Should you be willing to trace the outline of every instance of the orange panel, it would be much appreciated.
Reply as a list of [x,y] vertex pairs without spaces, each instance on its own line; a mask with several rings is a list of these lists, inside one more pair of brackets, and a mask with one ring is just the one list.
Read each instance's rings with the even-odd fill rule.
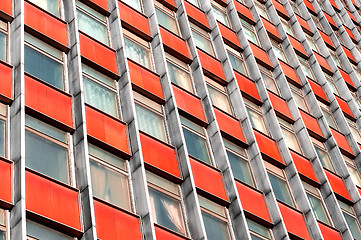
[[319,29],[318,29],[321,36],[327,46],[334,50],[335,50],[335,48],[329,36],[325,33]]
[[162,27],[159,27],[162,40],[165,46],[165,50],[189,63],[190,62],[191,62],[190,56],[187,45],[185,41],[169,31]]
[[341,45],[343,50],[350,61],[352,63],[356,65],[357,65],[357,64],[353,56],[351,51],[346,47],[342,45]]
[[251,42],[249,42],[251,49],[255,57],[257,62],[267,68],[272,69],[273,69],[272,65],[268,56],[265,50],[256,45]]
[[261,19],[266,30],[269,36],[274,39],[278,42],[282,42],[282,41],[279,34],[277,29],[274,25],[274,24],[262,17],[261,18]]
[[30,211],[66,225],[79,231],[81,231],[78,191],[62,184],[57,183],[28,171],[26,171],[25,176],[26,205],[26,209]]
[[289,18],[287,12],[285,8],[282,4],[283,3],[281,3],[276,0],[272,0],[272,2],[278,13],[278,14],[284,18],[288,19]]
[[164,229],[163,228],[156,225],[155,226],[155,232],[157,240],[185,240],[189,239],[180,235]]
[[[357,41],[354,35],[350,29],[344,25],[345,29],[347,33],[351,39],[351,40],[357,44]],[[351,15],[353,16],[352,13]]]
[[354,91],[356,91],[357,90],[349,74],[342,69],[340,67],[339,70],[341,74],[343,79],[348,86],[348,87]]
[[170,174],[177,177],[177,178],[181,178],[180,173],[178,168],[178,164],[175,149],[170,146],[151,137],[145,134],[140,133],[140,138],[143,156],[144,161],[149,164]]
[[297,19],[303,30],[304,31],[311,35],[313,35],[313,33],[308,24],[302,17],[296,14],[295,14]]
[[318,53],[314,51],[314,54],[318,63],[319,63],[323,71],[325,71],[327,73],[332,75],[332,71],[328,63],[327,62],[327,61],[323,56]]
[[124,153],[128,155],[130,154],[128,146],[127,133],[126,128],[126,124],[122,122],[115,118],[106,115],[86,105],[85,110],[86,114],[87,130],[88,135],[114,148],[119,150]]
[[334,7],[335,10],[339,12],[340,10],[334,0],[329,0],[330,4]]
[[291,150],[290,152],[294,163],[298,172],[312,181],[319,183],[319,182],[314,172],[311,164],[310,161],[301,155]]
[[311,13],[315,15],[317,15],[317,14],[311,2],[307,0],[304,0],[304,2],[306,6]]
[[12,0],[2,0],[0,6],[0,16],[4,15],[4,18],[9,21],[11,20],[13,14],[12,13]]
[[10,102],[10,101],[12,98],[12,66],[8,65],[7,64],[0,61],[0,74],[1,78],[0,85],[0,99],[5,101],[6,102]]
[[108,4],[107,0],[90,0],[89,4],[92,5],[94,4],[107,11],[108,11]]
[[98,239],[107,240],[142,240],[139,217],[116,208],[96,200],[94,200],[94,208],[96,225],[97,237]]
[[241,17],[245,20],[253,24],[254,24],[254,20],[250,11],[248,7],[236,0],[234,0],[235,7],[240,17]]
[[308,81],[311,87],[311,88],[316,96],[319,100],[325,103],[328,103],[328,100],[322,88],[319,84],[308,78]]
[[190,94],[186,92],[174,85],[173,86],[173,90],[178,108],[189,114],[195,118],[203,122],[207,122],[203,111],[201,100],[195,96]]
[[293,118],[290,112],[287,104],[285,100],[273,93],[269,91],[268,90],[268,94],[272,105],[277,114],[277,115],[281,115],[281,117],[284,117],[292,121],[293,121]]
[[162,87],[161,85],[159,76],[151,71],[136,63],[128,59],[129,72],[131,81],[134,86],[135,84],[134,88],[146,95],[153,95],[162,100],[164,100],[163,95]]
[[100,66],[106,70],[106,71],[111,73],[112,77],[116,78],[117,74],[117,70],[116,59],[115,51],[107,47],[106,46],[95,41],[85,35],[81,33],[79,33],[80,49],[81,55],[85,58],[94,63]]
[[307,59],[308,58],[307,54],[304,49],[302,45],[297,39],[290,35],[288,35],[288,39],[289,39],[292,46],[298,55],[299,55]]
[[175,11],[177,9],[176,4],[174,0],[161,0],[163,1],[159,1],[161,2],[165,5],[171,9]]
[[331,128],[330,127],[333,136],[335,139],[337,144],[342,152],[346,155],[350,156],[351,158],[354,157],[353,152],[347,141],[347,140],[344,135],[335,130]]
[[[190,162],[196,187],[204,191],[225,201],[228,201],[226,193],[224,187],[222,178],[221,173],[220,171],[210,167],[196,160],[194,160],[190,158]],[[212,184],[209,183],[211,182]]]
[[25,76],[25,105],[30,108],[47,116],[58,121],[71,129],[73,126],[72,113],[72,109],[71,96],[55,88],[53,88],[48,85],[42,83],[28,76]]
[[289,65],[281,60],[279,60],[279,62],[283,72],[285,75],[288,81],[294,84],[299,87],[302,87],[302,83],[300,81],[294,68],[293,68]]
[[228,135],[246,144],[246,142],[239,120],[236,119],[221,111],[216,108],[214,108],[214,109],[218,124],[221,130]]
[[256,216],[257,217],[269,222],[271,222],[270,215],[269,217],[268,209],[263,196],[262,192],[260,192],[238,181],[235,181],[237,189],[243,209],[248,212]]
[[352,202],[352,200],[345,186],[342,178],[331,172],[326,169],[324,169],[328,180],[330,184],[333,191],[340,196]]
[[191,21],[200,26],[201,27],[205,28],[204,27],[209,29],[207,18],[204,12],[193,5],[186,1],[184,1],[184,4],[186,12]]
[[335,97],[341,109],[346,116],[352,119],[355,119],[353,114],[346,101],[336,95],[335,96]]
[[345,9],[346,11],[349,16],[353,22],[357,25],[358,25],[358,23],[354,15],[346,8]]
[[278,204],[284,223],[286,226],[287,231],[291,234],[306,240],[311,240],[311,238],[308,232],[302,213],[292,208],[291,208],[284,204],[280,202],[278,202]]
[[199,49],[198,48],[198,53],[202,67],[206,73],[207,73],[210,75],[214,78],[218,79],[219,81],[226,82],[226,79],[223,70],[221,62],[217,59],[214,58],[203,51]]
[[1,191],[0,192],[0,200],[10,203],[12,202],[12,177],[11,175],[12,171],[12,167],[10,162],[0,159],[0,177],[1,175],[0,187]]
[[255,84],[252,80],[245,76],[237,72],[234,72],[236,77],[237,82],[239,87],[242,92],[242,94],[245,94],[258,102],[261,103],[261,100],[257,90],[257,88]]
[[323,236],[324,240],[342,240],[341,236],[338,230],[335,229],[321,222],[318,222],[318,225],[320,229]]
[[229,45],[238,50],[241,50],[242,48],[238,40],[238,38],[235,32],[229,28],[222,24],[218,22],[218,26],[220,30],[222,36],[226,44]]
[[254,130],[255,137],[260,150],[264,159],[271,162],[276,165],[280,166],[284,166],[284,162],[281,156],[277,145],[275,140],[274,140],[260,132],[256,130]]
[[324,13],[327,20],[329,22],[331,26],[334,30],[337,30],[337,27],[332,17],[324,11],[322,12]]
[[324,135],[323,135],[319,125],[316,118],[304,111],[300,109],[299,110],[300,114],[311,136],[312,136],[319,139],[322,138],[324,139]]

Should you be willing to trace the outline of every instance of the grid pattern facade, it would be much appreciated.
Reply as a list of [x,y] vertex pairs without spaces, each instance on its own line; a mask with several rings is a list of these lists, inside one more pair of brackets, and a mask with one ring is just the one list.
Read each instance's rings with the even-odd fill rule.
[[0,0],[0,240],[41,239],[167,240],[196,239],[221,240],[296,239],[361,239],[361,65],[361,2],[356,0],[144,0]]

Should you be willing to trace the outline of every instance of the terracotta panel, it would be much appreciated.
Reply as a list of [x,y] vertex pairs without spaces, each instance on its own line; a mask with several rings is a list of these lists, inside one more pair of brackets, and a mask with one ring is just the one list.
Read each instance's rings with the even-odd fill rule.
[[144,15],[125,4],[120,1],[118,1],[120,19],[122,20],[122,25],[123,25],[130,30],[143,37],[148,39],[149,40],[151,39],[149,26],[147,17]]
[[108,4],[107,0],[92,0],[88,1],[91,2],[88,4],[92,5],[95,4],[95,5],[100,7],[100,8],[105,10],[108,11]]
[[80,49],[81,55],[88,60],[95,64],[100,66],[102,69],[104,74],[105,73],[110,73],[112,77],[117,78],[117,71],[116,58],[115,51],[93,40],[85,35],[81,33],[79,33]]
[[317,14],[311,2],[307,0],[302,1],[304,2],[307,8],[312,14],[317,15]]
[[356,65],[357,65],[357,64],[354,57],[353,56],[351,51],[346,47],[342,45],[341,45],[343,50],[350,61],[352,63]]
[[176,4],[174,0],[162,0],[159,2],[161,2],[169,8],[174,11],[177,9]]
[[325,71],[327,73],[332,75],[332,71],[328,63],[327,62],[327,61],[323,56],[318,53],[314,51],[314,54],[318,63],[319,63],[323,71]]
[[193,5],[186,1],[184,1],[185,11],[186,9],[187,14],[190,18],[190,20],[201,27],[205,27],[209,29],[207,18],[204,12],[199,9]]
[[337,27],[333,19],[330,15],[323,11],[324,14],[327,20],[331,26],[334,30],[337,30]]
[[[196,160],[194,160],[190,158],[190,162],[196,187],[202,190],[227,202],[228,201],[227,196],[225,191],[221,174],[221,172],[214,169]],[[212,184],[208,183],[212,182]]]
[[70,128],[73,128],[72,109],[71,96],[61,91],[51,87],[36,80],[28,76],[25,76],[25,105],[30,108],[47,116],[61,123]]
[[340,196],[352,202],[352,200],[347,190],[346,186],[345,186],[342,178],[329,171],[325,169],[325,173],[333,191]]
[[354,91],[356,91],[356,88],[349,74],[342,69],[340,67],[339,70],[341,74],[343,79],[348,86],[348,87]]
[[128,59],[128,63],[130,78],[134,88],[138,91],[144,93],[142,94],[147,95],[152,98],[153,96],[151,95],[153,95],[160,100],[157,101],[164,101],[162,87],[161,85],[159,76],[151,71],[136,63]]
[[61,45],[64,47],[68,47],[67,30],[67,24],[60,20],[43,11],[31,4],[25,1],[24,4],[24,12],[25,10],[24,17],[25,25],[37,31],[46,36],[57,43],[54,45]]
[[246,144],[246,140],[243,134],[243,133],[239,120],[236,119],[221,111],[216,108],[214,108],[214,109],[215,114],[220,130],[231,137],[236,139],[240,141],[245,144]]
[[178,108],[189,114],[195,118],[203,122],[206,122],[206,119],[203,110],[202,104],[200,99],[193,95],[192,95],[173,85],[173,90]]
[[0,85],[0,100],[4,101],[8,103],[12,98],[12,66],[8,65],[4,63],[0,62],[0,74],[1,78]]
[[287,12],[285,8],[282,4],[283,3],[281,3],[276,0],[272,0],[272,2],[278,13],[278,14],[284,18],[288,19],[289,18]]
[[335,96],[335,97],[341,109],[346,116],[352,119],[355,119],[353,114],[346,101],[336,95]]
[[256,45],[251,42],[249,42],[251,49],[257,62],[267,68],[272,69],[273,69],[272,65],[268,56],[265,50]]
[[347,141],[346,137],[342,134],[335,130],[331,128],[331,130],[332,134],[335,139],[337,144],[342,152],[346,155],[350,156],[352,158],[354,153],[353,152],[350,146]]
[[260,192],[238,181],[235,181],[237,189],[243,209],[259,218],[260,218],[268,222],[272,222],[269,215],[267,206],[264,199],[262,192]]
[[302,17],[296,14],[295,15],[296,17],[303,30],[304,31],[311,35],[313,35],[313,33],[308,24]]
[[284,166],[284,162],[280,154],[276,141],[265,135],[261,133],[256,130],[254,130],[255,137],[259,148],[261,152],[264,159],[271,162],[272,163],[279,166]]
[[199,56],[202,67],[206,73],[210,75],[210,76],[219,80],[219,81],[226,82],[226,79],[223,70],[221,62],[219,60],[212,57],[206,53],[201,50],[198,49],[198,56]]
[[262,22],[269,36],[274,39],[278,42],[282,42],[282,41],[277,29],[274,24],[262,17],[261,18]]
[[140,133],[140,139],[144,161],[152,166],[168,173],[178,178],[181,178],[180,171],[179,173],[177,158],[175,149],[170,146],[155,139],[145,134]]
[[128,155],[130,154],[128,146],[127,132],[125,123],[121,122],[116,119],[106,115],[86,105],[85,110],[86,114],[87,130],[88,135],[110,146],[111,147],[116,149]]
[[319,182],[314,172],[311,164],[310,161],[301,155],[293,151],[290,151],[292,158],[298,172],[309,179],[314,182],[319,183]]
[[319,125],[316,118],[304,111],[300,109],[299,110],[300,114],[307,129],[311,136],[312,136],[320,140],[323,139],[324,139],[324,135],[323,135]]
[[0,177],[1,175],[0,187],[1,191],[0,192],[0,200],[4,201],[8,203],[12,203],[12,166],[10,162],[0,159]]
[[341,236],[338,230],[335,229],[322,223],[323,222],[318,222],[318,225],[321,231],[322,235],[324,239],[325,240],[342,240]]
[[237,11],[239,16],[243,18],[245,20],[251,23],[252,24],[254,24],[254,19],[248,7],[241,3],[236,0],[234,0],[235,7]]
[[156,225],[155,226],[155,232],[157,240],[184,240],[189,239],[180,235],[164,229],[163,228]]
[[94,207],[97,236],[98,239],[107,240],[142,240],[142,235],[140,225],[139,217],[116,208],[96,200],[94,200]]
[[165,46],[165,50],[190,64],[191,61],[190,56],[186,42],[182,39],[162,27],[160,27],[160,32],[162,39],[163,43]]
[[279,62],[283,72],[285,75],[288,81],[299,87],[302,87],[302,83],[300,81],[294,68],[293,68],[289,65],[281,60],[279,60]]
[[292,208],[291,208],[280,202],[278,202],[278,204],[284,223],[286,226],[287,231],[291,234],[306,240],[311,240],[311,238],[308,232],[304,218],[302,213]]
[[0,6],[0,16],[2,16],[8,21],[10,21],[12,17],[13,14],[12,13],[13,9],[12,4],[12,0],[2,0]]
[[222,36],[226,44],[229,45],[238,50],[241,50],[242,48],[238,40],[238,38],[235,32],[229,28],[222,24],[218,22],[218,26],[220,30]]
[[289,39],[292,46],[298,55],[299,55],[307,59],[308,58],[307,54],[304,49],[302,45],[297,39],[290,35],[288,35],[288,39]]
[[291,113],[285,100],[273,93],[269,91],[268,92],[268,93],[271,103],[273,107],[276,112],[276,114],[280,116],[281,118],[285,118],[289,120],[293,121],[293,118]]
[[326,45],[332,49],[335,50],[335,48],[330,38],[327,34],[320,30],[319,31],[319,32]]
[[325,103],[328,103],[328,100],[321,86],[317,83],[310,79],[308,79],[309,85],[310,83],[311,88],[318,99]]
[[254,82],[245,76],[237,72],[234,72],[236,77],[237,82],[239,87],[242,92],[242,94],[244,94],[260,103],[261,103],[261,100],[257,90],[257,88]]
[[79,205],[78,191],[40,176],[26,170],[25,176],[26,186],[25,184],[26,204],[26,209],[32,212],[53,220],[72,228],[81,231],[81,225]]

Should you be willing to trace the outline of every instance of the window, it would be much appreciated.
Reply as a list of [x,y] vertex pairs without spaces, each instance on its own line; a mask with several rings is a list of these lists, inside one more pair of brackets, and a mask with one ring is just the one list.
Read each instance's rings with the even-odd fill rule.
[[273,76],[272,71],[269,70],[260,65],[258,65],[259,71],[260,69],[261,76],[266,86],[266,88],[279,95],[280,93],[277,87],[277,85]]
[[357,96],[357,92],[350,91],[352,96],[353,96],[353,98],[357,104],[359,108],[360,110],[361,108],[361,101],[359,97]]
[[181,198],[179,186],[160,177],[152,173],[148,172],[147,173],[148,188],[149,192],[151,209],[153,217],[155,223],[174,231],[181,234],[186,235],[186,231],[184,221],[182,210]]
[[299,10],[296,2],[292,0],[290,1],[289,2],[293,10],[296,14],[300,15],[300,11]]
[[28,34],[25,34],[25,55],[24,64],[25,72],[34,76],[64,91],[64,54],[34,37]]
[[251,240],[262,240],[266,239],[269,240],[273,239],[271,233],[269,229],[247,218],[246,220],[247,222],[248,227],[250,231],[251,236]]
[[46,240],[50,239],[57,240],[73,240],[75,239],[62,233],[47,227],[38,223],[28,220],[26,222],[26,227],[27,239],[36,240]]
[[247,39],[248,40],[252,42],[257,45],[260,45],[260,43],[257,37],[255,29],[253,25],[244,20],[245,19],[240,18],[241,24],[242,24],[242,28]]
[[343,215],[350,230],[354,239],[361,239],[361,232],[359,224],[356,218],[356,215],[352,207],[340,201],[338,201],[340,207]]
[[358,68],[358,67],[352,64],[350,65],[352,66],[357,77],[360,82],[361,80],[361,73]]
[[166,55],[168,74],[169,72],[169,77],[172,82],[188,91],[192,93],[194,93],[191,75],[189,65],[169,55]]
[[83,77],[84,92],[85,96],[85,102],[119,119],[117,92],[115,80],[111,79],[100,73],[85,65],[82,65]]
[[332,76],[326,73],[324,73],[326,79],[331,89],[334,94],[339,95],[337,88],[333,80]]
[[227,88],[224,86],[211,79],[206,76],[204,76],[206,81],[207,87],[212,103],[212,104],[231,115],[233,115],[231,106],[228,97]]
[[288,21],[284,19],[282,17],[280,18],[282,26],[286,33],[287,33],[292,36],[294,35],[293,32],[293,31]]
[[5,61],[7,61],[8,49],[8,38],[7,40],[8,32],[8,24],[0,20],[0,60]]
[[57,0],[31,0],[29,1],[44,9],[45,10],[58,17],[61,17],[61,2],[63,1]]
[[7,123],[6,125],[7,119],[7,113],[8,109],[7,105],[1,104],[0,102],[0,157],[6,157],[7,155],[7,150],[6,152],[7,146]]
[[193,38],[195,42],[196,47],[200,48],[201,49],[211,55],[215,57],[215,53],[213,49],[212,43],[208,32],[207,32],[202,29],[191,23],[191,27]]
[[25,149],[26,167],[65,183],[70,184],[70,165],[68,161],[69,157],[69,138],[67,133],[60,130],[30,116],[26,116],[25,121],[26,126],[25,139]]
[[307,103],[303,94],[302,90],[290,83],[289,84],[290,88],[293,96],[296,102],[297,106],[306,112],[309,112],[309,109]]
[[212,240],[230,240],[231,238],[228,220],[228,214],[226,208],[223,207],[203,197],[198,196],[201,209],[201,212],[206,232],[207,239]]
[[141,0],[124,0],[124,2],[133,8],[140,12],[143,12]]
[[304,182],[302,182],[310,205],[311,205],[312,210],[315,215],[316,219],[329,225],[332,225],[328,214],[321,196],[319,190],[316,188]]
[[2,209],[0,209],[0,240],[6,240],[7,238],[7,224],[8,226],[7,221],[8,223],[7,211],[6,211]]
[[190,155],[198,159],[211,165],[212,165],[211,158],[206,136],[205,129],[202,127],[183,117],[181,117],[182,126],[187,148],[189,155]]
[[329,48],[329,52],[331,56],[331,57],[335,63],[338,67],[342,68],[341,63],[335,52],[336,51],[334,51],[330,49]]
[[342,37],[338,31],[336,31],[338,30],[334,31],[335,35],[339,42],[343,45],[345,45],[345,44]]
[[302,151],[299,144],[297,140],[297,137],[293,129],[293,125],[280,118],[278,118],[279,123],[281,128],[281,130],[285,138],[286,144],[288,147],[295,151],[299,153],[302,153]]
[[157,1],[155,1],[155,10],[159,24],[163,27],[167,29],[171,32],[177,35],[180,35],[179,27],[178,26],[175,13],[166,7],[162,4]]
[[335,129],[338,129],[337,125],[334,119],[329,106],[319,101],[318,102],[324,116],[325,117],[328,124]]
[[323,11],[327,11],[326,10],[322,3],[322,0],[317,0],[318,3],[320,7]]
[[236,50],[232,48],[227,45],[224,46],[226,46],[227,54],[231,63],[232,67],[237,71],[245,75],[247,75],[247,73],[245,63],[242,54]]
[[244,100],[246,107],[247,112],[251,122],[252,127],[265,134],[268,135],[268,132],[265,124],[260,106],[259,106],[252,102],[246,99],[244,99]]
[[151,70],[153,69],[152,64],[152,56],[150,47],[149,42],[146,41],[129,32],[130,31],[123,30],[124,34],[125,52],[126,57]]
[[226,149],[226,151],[234,177],[239,180],[248,184],[248,185],[255,186],[254,180],[252,174],[249,164],[249,163],[246,150],[229,141],[225,139],[223,139],[224,144]]
[[122,159],[93,145],[89,144],[88,146],[91,177],[93,195],[101,199],[119,207],[127,210],[132,212],[131,202],[130,200],[129,179],[127,171],[127,166],[126,161]]
[[313,19],[314,24],[315,22],[316,27],[322,31],[324,31],[324,29],[319,20],[318,21],[318,17],[313,15],[314,14],[310,14],[312,19]]
[[292,196],[287,183],[283,170],[276,167],[269,163],[264,161],[267,171],[272,187],[274,193],[276,198],[277,199],[293,207],[295,207]]
[[216,20],[220,22],[226,26],[230,28],[231,28],[231,26],[228,18],[226,9],[222,6],[216,2],[215,1],[211,1],[212,8],[215,15]]
[[305,34],[307,43],[308,43],[313,51],[318,52],[318,49],[316,44],[313,38],[313,37],[306,33]]
[[311,136],[311,140],[315,149],[317,155],[320,160],[323,167],[333,172],[335,171],[330,158],[328,154],[327,150],[324,144],[325,143],[323,143],[312,137]]
[[361,144],[361,139],[360,132],[357,128],[356,123],[352,121],[346,117],[346,119],[350,128],[351,133],[352,135],[359,144]]
[[263,17],[268,20],[269,20],[269,19],[266,8],[265,8],[264,4],[259,3],[261,2],[255,1],[254,3],[257,11],[259,15]]
[[274,51],[277,58],[280,59],[285,62],[288,63],[288,61],[281,44],[278,43],[272,40],[271,41],[273,48]]
[[76,7],[78,22],[79,30],[83,32],[104,44],[109,46],[110,45],[108,33],[107,17],[99,13],[93,9],[79,1],[76,1]]
[[353,160],[344,155],[343,156],[343,157],[346,163],[346,165],[349,171],[351,178],[356,185],[360,187],[361,187],[361,178],[359,173]]
[[301,68],[306,76],[307,77],[311,79],[314,79],[312,71],[310,65],[309,65],[307,60],[297,55],[298,59],[300,63]]
[[133,92],[135,100],[135,105],[137,120],[139,126],[139,130],[146,132],[148,134],[165,142],[167,142],[167,137],[166,128],[164,120],[163,107],[147,98],[135,92]]

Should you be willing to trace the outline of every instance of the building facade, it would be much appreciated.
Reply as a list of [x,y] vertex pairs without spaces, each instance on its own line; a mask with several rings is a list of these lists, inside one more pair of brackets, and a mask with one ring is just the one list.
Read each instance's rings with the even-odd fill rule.
[[40,239],[167,240],[204,239],[208,240],[311,239],[361,239],[361,59],[361,2],[354,0],[66,0],[0,0],[0,240]]

